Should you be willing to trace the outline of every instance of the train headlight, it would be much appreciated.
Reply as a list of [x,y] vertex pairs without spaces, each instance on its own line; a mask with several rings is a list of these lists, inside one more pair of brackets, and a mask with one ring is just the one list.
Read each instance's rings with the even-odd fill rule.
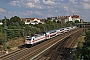
[[70,54],[72,53],[71,51]]

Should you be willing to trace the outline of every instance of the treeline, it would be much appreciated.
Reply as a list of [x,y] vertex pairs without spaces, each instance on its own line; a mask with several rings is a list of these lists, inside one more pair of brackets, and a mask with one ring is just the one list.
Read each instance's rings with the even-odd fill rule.
[[84,60],[90,60],[90,27],[86,32],[85,42],[83,46],[81,51],[81,55]]
[[[28,35],[32,35],[38,33],[42,33],[42,32],[54,29],[61,28],[61,27],[74,26],[75,24],[75,23],[71,21],[69,21],[66,23],[62,23],[59,21],[56,22],[55,20],[53,21],[49,20],[45,20],[45,24],[41,24],[31,25],[33,24],[26,25],[23,20],[22,22],[19,17],[15,16],[13,17],[9,18],[11,19],[6,19],[6,26],[7,30],[6,28],[7,34],[7,41],[11,39],[13,39],[13,40],[19,37],[27,36]],[[4,40],[4,35],[5,33],[4,31],[5,27],[4,29],[5,25],[5,21],[4,23],[5,19],[2,20],[3,24],[4,25],[0,25],[0,44],[2,44]]]

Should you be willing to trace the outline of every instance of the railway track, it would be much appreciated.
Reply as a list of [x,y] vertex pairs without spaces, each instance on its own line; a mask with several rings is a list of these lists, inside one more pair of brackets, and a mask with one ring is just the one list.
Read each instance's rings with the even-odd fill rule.
[[[82,34],[83,30],[84,29],[80,29],[80,30],[75,33],[76,34],[71,34],[71,35],[67,37],[57,44],[57,46],[56,46],[44,54],[42,55],[44,56],[41,56],[34,60],[71,60],[66,58],[68,58],[70,53],[77,42],[77,40],[76,39]],[[55,49],[55,47],[56,47],[56,48]],[[49,54],[49,52],[50,52],[50,53]]]
[[[39,55],[43,54],[43,53],[49,49],[51,49],[51,47],[55,46],[57,46],[58,43],[69,36],[70,35],[80,30],[81,29],[77,29],[71,32],[67,33],[66,33],[51,39],[41,43],[37,45],[30,48],[18,49],[18,50],[5,55],[1,56],[0,57],[1,60],[29,60],[27,59],[31,60],[29,59],[33,60],[38,58],[35,58]],[[53,46],[51,46],[51,45],[52,45]],[[48,47],[48,48],[47,49],[47,47]]]
[[[67,49],[64,51],[64,55],[61,59],[61,60],[65,59],[68,60],[69,54],[73,53],[72,52],[73,47],[74,47],[77,42],[77,40],[76,39],[82,34],[83,30],[80,30],[80,31],[76,33],[73,35],[71,35],[71,37],[68,42],[69,43],[65,43],[67,44],[63,47]],[[67,55],[67,53],[68,53],[68,54]],[[58,59],[58,58],[57,57],[57,59]],[[69,58],[69,60],[70,60],[70,59]]]

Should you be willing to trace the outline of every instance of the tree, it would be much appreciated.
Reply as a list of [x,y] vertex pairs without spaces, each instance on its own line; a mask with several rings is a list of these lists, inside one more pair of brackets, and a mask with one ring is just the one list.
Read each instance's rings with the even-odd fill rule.
[[[7,25],[5,26],[9,26],[10,24],[10,23],[9,19],[6,19],[6,23]],[[4,28],[5,19],[2,20],[3,26]]]
[[4,35],[1,31],[0,33],[0,45],[3,44],[4,39]]
[[79,20],[75,20],[75,23],[80,23]]
[[56,23],[56,20],[53,20],[54,23]]
[[74,26],[75,24],[75,23],[71,21],[67,21],[66,24],[68,26]]
[[10,18],[10,22],[9,25],[13,26],[11,25],[17,26],[21,26],[25,25],[23,20],[22,22],[21,19],[19,17],[15,16]]
[[61,21],[58,20],[57,23],[60,24],[61,24]]
[[[7,35],[8,39],[13,39],[11,38],[23,36],[23,27],[25,27],[26,26],[23,20],[22,22],[18,16],[13,16],[15,17],[11,17],[9,21],[9,19],[6,19],[7,32]],[[4,18],[2,22],[3,22],[3,28],[4,26],[4,22],[5,24],[4,20]]]
[[44,32],[46,27],[45,24],[36,24],[36,27],[40,29],[41,32]]
[[55,29],[55,23],[57,23],[50,20],[46,20],[45,22],[47,29],[47,30],[51,30]]
[[57,22],[58,24],[58,28],[61,28],[61,21],[58,20]]
[[82,49],[82,54],[81,52],[82,56],[84,56],[84,60],[89,60],[90,58],[90,30],[86,32],[86,37],[84,45]]

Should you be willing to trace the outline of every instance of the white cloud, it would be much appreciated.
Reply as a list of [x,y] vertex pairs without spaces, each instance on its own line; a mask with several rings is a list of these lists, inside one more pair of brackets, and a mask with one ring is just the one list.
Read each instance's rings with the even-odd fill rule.
[[47,14],[46,17],[53,17],[55,16],[51,14]]
[[[12,16],[14,15],[23,16],[27,17],[25,16],[34,16],[35,15],[40,17],[47,16],[47,17],[52,16],[56,16],[57,15],[58,16],[67,14],[67,15],[76,13],[74,14],[81,14],[81,17],[83,15],[87,15],[88,11],[89,12],[90,8],[90,0],[9,0],[11,1],[10,4],[14,6],[16,7],[14,8],[18,8],[15,6],[18,6],[22,9],[17,10],[13,10],[13,11],[12,13],[11,8],[10,10],[11,12],[8,12],[10,13],[6,12],[7,11],[5,10],[0,8],[0,12],[5,12],[7,13],[6,14]],[[87,10],[87,13],[84,12],[86,12]],[[0,13],[1,14],[3,13]]]
[[77,4],[77,0],[69,0],[70,3]]
[[20,1],[16,0],[15,1],[11,1],[10,4],[16,6],[21,6],[20,3]]
[[14,0],[16,1],[11,1],[10,4],[14,6],[24,7],[29,8],[34,8],[43,9],[44,7],[44,5],[40,4],[40,0]]
[[44,15],[39,11],[38,11],[33,12],[37,15]]
[[87,3],[83,3],[83,9],[90,9],[90,4]]
[[51,0],[46,0],[48,1],[43,0],[43,3],[46,4],[52,5],[57,3],[55,3],[55,2]]
[[11,4],[15,6],[17,5],[16,1],[11,1]]
[[40,1],[38,0],[34,0],[35,3],[40,3]]
[[6,12],[7,11],[2,8],[0,8],[0,13]]
[[81,0],[84,2],[90,2],[90,0]]
[[33,13],[33,11],[26,11],[24,12],[18,12],[17,14],[21,16],[31,16]]
[[35,7],[35,5],[33,3],[29,2],[27,4],[28,7]]
[[58,12],[58,10],[55,10],[55,12]]
[[69,11],[69,8],[66,6],[64,6],[64,9],[67,11]]
[[31,16],[33,13],[33,11],[29,11],[21,12],[16,12],[8,11],[10,12],[6,12],[5,14],[2,14],[2,17],[5,16],[8,18],[10,18],[14,16],[17,16],[21,18],[22,17],[27,16]]

